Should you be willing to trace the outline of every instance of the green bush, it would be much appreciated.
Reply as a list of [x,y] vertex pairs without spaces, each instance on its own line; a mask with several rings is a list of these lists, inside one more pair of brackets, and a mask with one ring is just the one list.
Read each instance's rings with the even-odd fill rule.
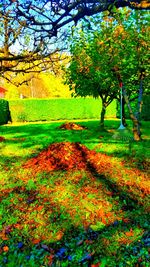
[[[100,117],[101,105],[101,99],[85,98],[80,98],[62,99],[30,99],[10,100],[9,102],[13,121],[46,121],[53,120],[86,119],[97,119]],[[115,101],[110,104],[111,105],[107,108],[106,117],[116,117],[116,103]]]
[[1,99],[0,100],[0,125],[8,123],[8,121],[11,121],[11,117],[9,107],[9,102],[7,100]]

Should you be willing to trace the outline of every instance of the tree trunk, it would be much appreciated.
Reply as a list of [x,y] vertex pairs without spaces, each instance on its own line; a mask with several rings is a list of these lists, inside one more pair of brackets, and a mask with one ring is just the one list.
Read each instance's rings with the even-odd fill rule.
[[133,132],[134,140],[136,141],[140,141],[141,139],[140,123],[138,119],[134,114],[131,107],[128,97],[126,93],[126,91],[127,90],[123,89],[124,98],[129,110],[130,117],[133,123]]
[[104,128],[104,121],[106,110],[106,106],[107,106],[105,102],[103,100],[102,102],[102,108],[100,116],[100,126],[103,130]]

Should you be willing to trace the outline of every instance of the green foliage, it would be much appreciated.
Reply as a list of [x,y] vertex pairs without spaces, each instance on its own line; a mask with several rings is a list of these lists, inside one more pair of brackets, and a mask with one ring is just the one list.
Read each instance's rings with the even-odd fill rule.
[[[150,119],[149,113],[150,107],[150,96],[145,96],[147,95],[143,96],[143,100],[142,100],[143,102],[141,114],[141,119],[145,121],[149,121]],[[130,102],[132,109],[134,113],[135,114],[137,110],[137,102],[138,100],[137,99],[135,100],[131,102]],[[117,108],[116,117],[119,118],[120,118],[120,104],[117,100],[116,104],[117,102]],[[125,104],[125,115],[126,119],[130,119],[130,116],[129,111],[127,106]]]
[[101,115],[101,126],[104,126],[104,117],[106,109],[113,99],[120,99],[119,90],[119,84],[124,83],[129,100],[139,95],[139,86],[140,80],[143,80],[144,93],[148,90],[149,69],[147,48],[149,43],[149,35],[147,14],[140,12],[138,15],[134,10],[133,12],[125,9],[123,12],[114,10],[114,16],[112,17],[106,15],[99,17],[99,20],[93,20],[92,25],[95,31],[88,31],[88,25],[84,22],[77,32],[77,29],[71,41],[71,50],[72,58],[66,72],[66,82],[75,96],[92,96],[95,98],[99,96],[102,100],[103,104]]
[[8,123],[8,121],[11,121],[10,113],[9,108],[9,102],[7,100],[1,99],[0,100],[0,123],[1,125],[4,124]]
[[141,116],[143,120],[148,121],[150,120],[150,95],[148,96],[144,96],[143,99],[143,104]]
[[[75,98],[71,99],[37,99],[10,100],[9,102],[13,121],[41,121],[57,120],[80,119],[86,119],[99,118],[99,115],[102,104],[100,99],[84,98],[80,98],[76,99]],[[116,117],[116,105],[115,101],[110,104],[106,113],[106,117]]]
[[101,30],[95,30],[94,33],[89,33],[86,31],[80,30],[77,32],[72,40],[71,49],[72,58],[69,66],[66,71],[66,82],[69,86],[71,91],[73,89],[73,94],[77,96],[92,96],[95,98],[100,96],[107,107],[110,103],[116,96],[118,92],[118,82],[116,79],[116,77],[112,71],[113,64],[111,59],[113,46],[113,42],[110,42],[109,38],[112,27],[108,28],[102,24],[98,26],[100,26]]

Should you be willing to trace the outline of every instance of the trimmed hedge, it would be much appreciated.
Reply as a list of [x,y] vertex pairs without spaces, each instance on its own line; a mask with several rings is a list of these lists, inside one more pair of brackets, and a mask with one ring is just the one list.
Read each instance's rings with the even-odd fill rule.
[[[9,101],[12,118],[12,121],[49,121],[53,120],[86,119],[99,119],[100,115],[101,107],[101,99],[85,98],[80,98],[62,99],[58,99],[29,99],[11,100]],[[107,107],[106,117],[112,117],[110,118],[116,117],[116,101],[114,101]]]
[[[150,119],[150,95],[148,96],[143,96],[143,102],[141,115],[141,119],[145,121],[149,121]],[[131,105],[131,106],[135,115],[136,112],[137,110],[138,99],[137,99],[129,104]],[[125,113],[126,119],[130,119],[129,111],[127,105],[125,105]],[[117,115],[116,113],[117,118],[120,118],[120,104],[117,100]]]
[[7,100],[1,99],[0,100],[0,125],[2,125],[8,123],[8,121],[11,121],[11,117],[9,107],[9,102]]

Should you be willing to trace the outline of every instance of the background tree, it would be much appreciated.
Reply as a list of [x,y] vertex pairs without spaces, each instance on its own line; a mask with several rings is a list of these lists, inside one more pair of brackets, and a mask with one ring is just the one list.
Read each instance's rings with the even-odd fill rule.
[[[3,88],[7,88],[6,97],[7,100],[11,99],[28,98],[59,98],[57,97],[66,98],[71,98],[71,94],[67,85],[64,85],[64,82],[62,77],[54,74],[47,71],[47,72],[36,73],[26,74],[22,75],[20,72],[15,79],[15,84],[19,84],[22,79],[24,80],[28,80],[28,84],[24,83],[20,86],[16,86],[5,80],[3,80]],[[27,77],[31,75],[33,76],[29,77]]]
[[[54,66],[57,60],[62,60],[61,55],[57,53],[60,49],[53,44],[53,41],[49,41],[49,46],[46,50],[42,39],[38,40],[35,32],[33,36],[30,29],[26,27],[25,21],[20,20],[16,18],[16,13],[14,7],[14,3],[15,1],[10,4],[10,1],[4,1],[4,4],[0,8],[0,31],[1,35],[0,44],[0,73],[1,77],[13,83],[15,81],[14,77],[19,73],[37,73],[48,69],[53,67],[52,62]],[[29,74],[28,78],[31,76]],[[23,79],[21,81],[23,84]],[[56,43],[56,37],[55,40]]]

